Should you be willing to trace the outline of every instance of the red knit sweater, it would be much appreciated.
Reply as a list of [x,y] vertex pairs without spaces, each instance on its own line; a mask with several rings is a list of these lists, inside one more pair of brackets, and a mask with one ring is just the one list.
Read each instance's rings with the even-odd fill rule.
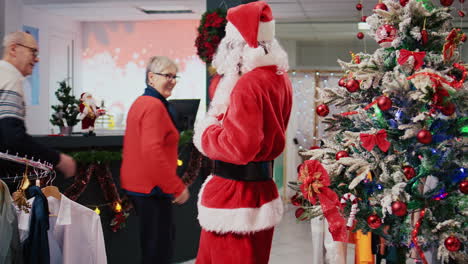
[[180,178],[176,175],[177,163],[177,150],[179,135],[163,103],[156,98],[149,96],[140,96],[133,104],[129,110],[123,148],[123,158],[121,170],[121,184],[122,188],[128,191],[149,194],[155,186],[162,189],[163,192],[177,196],[181,194],[185,187]]

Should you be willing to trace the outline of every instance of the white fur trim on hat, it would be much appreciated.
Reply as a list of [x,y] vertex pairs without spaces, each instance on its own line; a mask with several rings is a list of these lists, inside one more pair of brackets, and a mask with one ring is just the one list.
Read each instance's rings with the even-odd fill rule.
[[226,34],[225,37],[231,39],[239,40],[243,40],[246,41],[244,39],[240,33],[237,29],[231,22],[227,22],[225,30]]
[[[258,33],[257,38],[258,41],[271,41],[274,39],[275,35],[275,22],[276,21],[272,20],[268,22],[260,22],[259,25]],[[225,29],[226,33],[226,37],[232,39],[245,41],[245,40],[241,34],[235,26],[230,22],[228,22]]]
[[240,234],[244,234],[256,232],[274,227],[281,221],[283,214],[283,203],[280,196],[258,208],[239,208],[231,209],[211,208],[203,206],[201,202],[203,191],[207,183],[214,177],[210,175],[200,189],[198,200],[198,219],[200,224],[205,230],[222,234],[230,232]]
[[258,37],[258,41],[271,41],[274,39],[275,35],[275,22],[276,21],[272,20],[268,22],[260,22],[259,24]]

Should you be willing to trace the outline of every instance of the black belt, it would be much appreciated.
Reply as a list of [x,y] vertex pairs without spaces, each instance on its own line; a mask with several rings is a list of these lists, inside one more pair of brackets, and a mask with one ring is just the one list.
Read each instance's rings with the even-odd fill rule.
[[240,181],[264,181],[272,179],[273,175],[273,161],[251,162],[245,165],[238,165],[221,161],[215,160],[214,165],[213,174],[214,174],[223,178],[235,180]]

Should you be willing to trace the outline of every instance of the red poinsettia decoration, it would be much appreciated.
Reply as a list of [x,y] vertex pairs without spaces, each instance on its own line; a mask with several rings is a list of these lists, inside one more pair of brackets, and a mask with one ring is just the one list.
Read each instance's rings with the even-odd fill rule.
[[111,221],[110,225],[113,232],[116,232],[126,226],[126,220],[129,215],[129,213],[128,212],[120,211],[121,212],[117,212],[114,217]]
[[[317,164],[320,165],[318,162],[313,164],[314,166],[307,166],[307,163],[304,163],[301,167],[299,173],[299,181],[301,182],[300,189],[305,199],[309,200],[312,204],[316,204],[316,196],[320,193],[320,189],[326,184],[329,185],[329,178],[325,179],[321,176],[326,173],[325,169],[321,166],[317,169]],[[309,171],[309,167],[314,171],[312,173]]]
[[226,17],[226,11],[223,9],[215,9],[217,10],[206,11],[202,16],[198,30],[198,35],[195,41],[195,45],[197,48],[197,54],[203,61],[207,63],[211,63],[214,54],[221,40],[225,34],[225,27],[227,22]]
[[298,179],[301,184],[300,189],[305,199],[309,200],[313,205],[319,200],[323,213],[329,224],[329,230],[332,236],[335,241],[347,241],[347,236],[345,219],[344,219],[339,210],[341,205],[337,195],[334,191],[329,188],[330,184],[330,179],[326,170],[318,160],[306,160],[301,166],[299,172]]

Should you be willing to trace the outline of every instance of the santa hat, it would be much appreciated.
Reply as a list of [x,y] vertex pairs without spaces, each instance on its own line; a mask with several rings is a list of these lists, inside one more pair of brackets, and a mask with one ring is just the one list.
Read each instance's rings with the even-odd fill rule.
[[90,94],[86,92],[84,92],[80,95],[80,99],[83,100],[85,100],[83,99],[87,97],[90,96]]
[[251,47],[258,48],[258,41],[273,41],[275,34],[275,24],[270,6],[265,2],[259,1],[257,2],[253,2],[237,6],[229,9],[227,15],[226,37],[243,40]]

